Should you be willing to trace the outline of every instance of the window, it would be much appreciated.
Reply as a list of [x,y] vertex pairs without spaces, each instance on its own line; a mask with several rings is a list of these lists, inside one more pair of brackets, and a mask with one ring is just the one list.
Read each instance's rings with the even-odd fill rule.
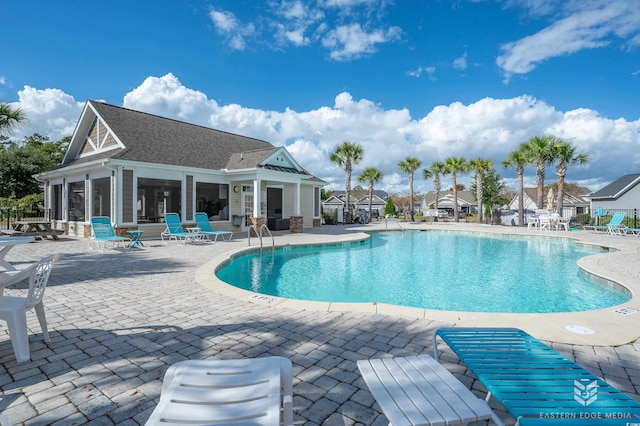
[[68,186],[68,221],[85,221],[85,192],[84,181],[69,183]]
[[52,199],[51,220],[62,220],[63,201],[62,194],[62,184],[56,185],[51,185],[52,191]]
[[92,216],[106,216],[110,217],[110,178],[92,179],[93,194],[92,203]]
[[314,190],[314,201],[313,210],[314,208],[313,215],[314,217],[318,217],[320,216],[321,196],[321,192],[319,187],[315,187]]
[[220,184],[196,182],[196,212],[205,212],[211,221],[218,221],[229,220],[229,205],[228,198],[229,184]]
[[165,213],[170,212],[181,214],[181,182],[176,180],[167,180],[157,179],[139,178],[138,182],[137,201],[138,223],[153,222],[164,222]]

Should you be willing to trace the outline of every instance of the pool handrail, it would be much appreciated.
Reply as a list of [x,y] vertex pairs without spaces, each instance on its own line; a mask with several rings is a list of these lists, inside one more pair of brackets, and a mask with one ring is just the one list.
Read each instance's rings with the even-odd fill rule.
[[258,232],[258,228],[254,225],[250,225],[248,229],[248,244],[250,247],[251,243],[251,231],[253,230],[258,237],[259,238],[260,246],[260,251],[262,251],[263,247],[263,241],[262,237],[263,237],[262,233],[263,229],[266,230],[267,234],[271,237],[272,243],[272,250],[275,250],[275,242],[274,238],[266,224],[262,224],[260,227],[260,232]]

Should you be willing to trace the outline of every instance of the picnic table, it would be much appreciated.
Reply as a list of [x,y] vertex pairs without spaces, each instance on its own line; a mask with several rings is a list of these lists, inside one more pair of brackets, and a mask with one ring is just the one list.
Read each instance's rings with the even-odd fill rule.
[[50,221],[16,221],[13,225],[13,229],[8,231],[4,230],[1,232],[13,236],[25,236],[42,237],[46,238],[50,237],[53,239],[58,239],[58,235],[62,234],[65,231],[52,229]]

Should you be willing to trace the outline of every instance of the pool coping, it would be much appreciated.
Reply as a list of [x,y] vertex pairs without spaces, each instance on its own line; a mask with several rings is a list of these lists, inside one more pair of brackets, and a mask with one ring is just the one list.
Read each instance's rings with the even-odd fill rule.
[[[288,309],[333,312],[355,312],[434,320],[460,326],[513,327],[521,328],[539,339],[559,343],[598,346],[615,346],[629,343],[640,337],[640,285],[640,279],[625,271],[605,268],[601,265],[609,263],[616,257],[636,253],[638,249],[618,247],[608,242],[588,241],[578,235],[559,232],[545,234],[524,232],[509,232],[508,228],[499,232],[473,229],[457,226],[415,226],[405,228],[412,230],[443,230],[542,238],[567,239],[581,244],[609,249],[609,252],[590,255],[579,259],[578,266],[585,272],[601,279],[619,284],[630,292],[631,299],[620,305],[588,311],[560,313],[491,313],[436,310],[401,306],[382,303],[346,303],[307,301],[264,295],[235,287],[218,279],[214,272],[222,265],[238,254],[259,248],[248,246],[232,249],[215,257],[198,268],[195,277],[197,283],[218,293],[253,304]],[[300,241],[289,240],[275,247],[355,243],[369,238],[368,232],[390,231],[373,227],[360,229],[353,232],[332,235],[319,240],[312,234],[303,235]],[[573,331],[567,330],[571,326]]]

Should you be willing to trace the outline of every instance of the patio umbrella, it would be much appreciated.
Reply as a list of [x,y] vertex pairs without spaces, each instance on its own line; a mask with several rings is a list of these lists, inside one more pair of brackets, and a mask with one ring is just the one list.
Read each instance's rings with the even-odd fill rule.
[[553,188],[550,188],[547,197],[547,210],[551,211],[553,208],[554,195]]

